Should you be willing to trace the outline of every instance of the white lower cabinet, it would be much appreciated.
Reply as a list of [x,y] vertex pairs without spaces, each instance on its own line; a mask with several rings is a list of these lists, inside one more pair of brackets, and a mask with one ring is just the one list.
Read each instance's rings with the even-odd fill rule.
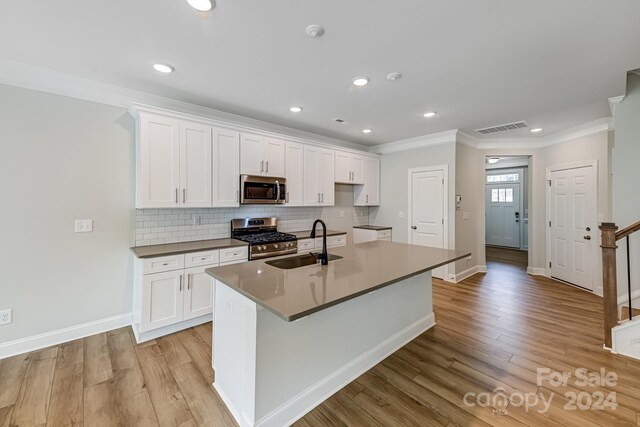
[[210,321],[212,318],[214,297],[213,293],[214,279],[204,271],[209,268],[248,261],[248,246],[222,249],[135,260],[133,327],[134,334],[138,343],[142,342]]
[[375,230],[369,229],[353,228],[353,243],[356,244],[371,241],[377,240],[386,241],[392,241],[392,229]]
[[[298,252],[307,252],[317,250],[322,250],[322,238],[321,238],[310,239],[312,238],[302,239],[298,239]],[[327,236],[327,248],[337,247],[342,246],[346,246],[346,242],[347,238],[346,234]]]

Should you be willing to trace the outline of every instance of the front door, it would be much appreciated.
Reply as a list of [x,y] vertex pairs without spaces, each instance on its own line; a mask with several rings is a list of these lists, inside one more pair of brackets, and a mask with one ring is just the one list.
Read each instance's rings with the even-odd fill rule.
[[486,184],[486,244],[491,245],[516,248],[520,248],[520,223],[521,219],[520,204],[520,183],[503,183],[496,184]]
[[[444,248],[444,169],[411,172],[411,212],[409,238],[411,244],[440,248]],[[444,277],[444,269],[441,267],[432,271],[432,276],[442,278]]]
[[593,165],[578,168],[555,171],[551,172],[550,225],[551,276],[590,290],[594,289],[593,276],[594,260],[593,255],[595,250],[597,222],[595,210],[595,174]]

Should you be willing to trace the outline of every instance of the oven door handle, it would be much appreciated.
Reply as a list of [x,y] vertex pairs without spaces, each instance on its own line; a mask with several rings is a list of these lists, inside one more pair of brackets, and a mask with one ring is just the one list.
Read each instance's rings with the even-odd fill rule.
[[275,180],[276,188],[276,202],[279,202],[280,200],[280,188],[279,181],[277,180]]

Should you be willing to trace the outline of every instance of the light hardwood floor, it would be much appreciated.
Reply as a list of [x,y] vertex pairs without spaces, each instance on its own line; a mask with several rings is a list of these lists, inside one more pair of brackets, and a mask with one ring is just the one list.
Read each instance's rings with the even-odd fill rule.
[[[495,262],[486,274],[478,274],[456,285],[434,280],[434,296],[437,325],[337,393],[297,422],[296,426],[503,426],[520,425],[543,426],[640,426],[640,362],[611,354],[602,349],[602,311],[600,297],[544,278],[527,276],[519,266]],[[230,415],[211,386],[213,372],[210,366],[211,328],[210,323],[136,346],[129,329],[122,329],[0,361],[0,427],[15,425],[156,426],[218,426],[235,425]],[[604,368],[617,374],[617,386],[592,387],[578,384],[573,374],[566,385],[555,387],[546,382],[536,385],[537,368],[573,373],[578,367],[594,371]],[[539,393],[547,399],[554,394],[550,407],[542,414],[542,403],[528,411],[516,405],[484,407],[472,396],[464,403],[464,394],[490,392],[501,386],[508,393]],[[617,410],[564,410],[567,401],[565,393],[616,392]]]

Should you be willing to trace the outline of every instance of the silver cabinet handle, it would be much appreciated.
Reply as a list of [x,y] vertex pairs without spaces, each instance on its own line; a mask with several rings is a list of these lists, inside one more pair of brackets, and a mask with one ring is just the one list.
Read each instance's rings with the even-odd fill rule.
[[264,160],[261,161],[261,166],[260,171],[263,172],[264,172]]
[[186,203],[186,189],[187,188],[183,189],[183,203]]
[[190,290],[191,278],[191,274],[188,274],[187,279],[187,290]]
[[[275,180],[276,190],[276,201],[279,202],[280,200],[280,188],[279,181],[277,180]],[[268,172],[268,167],[267,170]],[[268,165],[268,162],[267,163]]]
[[176,188],[175,191],[175,203],[178,204],[178,188]]
[[318,193],[318,197],[317,202],[320,203],[320,193]]
[[324,193],[321,193],[321,203],[324,203]]
[[268,173],[269,171],[269,161],[266,161],[266,168],[265,172]]
[[183,281],[183,276],[181,273],[179,281],[179,289],[180,293],[182,291]]
[[286,192],[285,202],[288,203],[289,203],[289,192]]
[[366,203],[368,203],[368,195],[366,195]]

